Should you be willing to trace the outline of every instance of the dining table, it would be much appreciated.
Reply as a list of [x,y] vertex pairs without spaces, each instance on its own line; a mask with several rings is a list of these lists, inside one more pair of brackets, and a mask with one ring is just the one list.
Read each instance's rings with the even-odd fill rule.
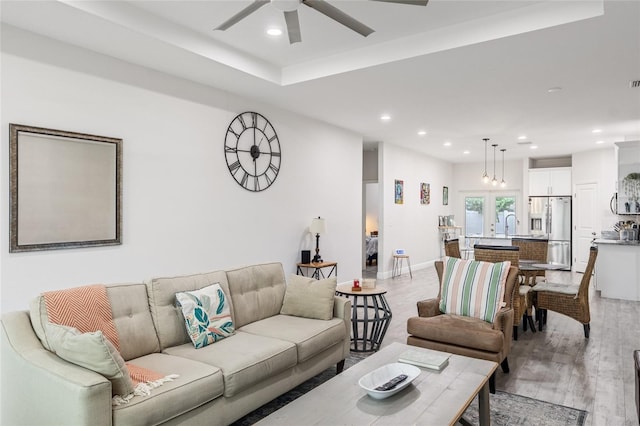
[[[519,259],[519,268],[523,276],[523,285],[535,286],[535,282],[538,271],[559,270],[567,269],[570,265],[550,263],[541,263],[537,260]],[[533,291],[529,291],[527,298],[527,313],[528,317],[532,317],[532,308],[535,303],[533,299],[535,296]],[[546,324],[546,309],[539,313],[536,309],[536,321],[540,322],[539,330],[542,331],[543,324]],[[532,325],[532,331],[536,330]],[[524,325],[525,329],[526,331],[526,325]]]

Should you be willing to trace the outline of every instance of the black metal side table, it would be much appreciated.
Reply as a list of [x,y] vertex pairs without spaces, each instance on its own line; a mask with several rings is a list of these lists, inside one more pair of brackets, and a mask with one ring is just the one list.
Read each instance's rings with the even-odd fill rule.
[[388,328],[392,315],[391,309],[385,298],[386,290],[381,288],[363,288],[359,291],[353,291],[350,284],[338,285],[336,291],[336,295],[346,297],[352,299],[352,314],[351,321],[352,325],[351,350],[355,352],[371,352],[379,350],[380,346]]

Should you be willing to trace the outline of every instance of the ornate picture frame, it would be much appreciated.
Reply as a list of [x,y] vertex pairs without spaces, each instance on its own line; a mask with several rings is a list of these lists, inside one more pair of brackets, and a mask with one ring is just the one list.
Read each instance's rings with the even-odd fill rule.
[[122,139],[100,136],[15,124],[9,124],[10,140],[9,146],[10,168],[10,227],[9,231],[10,252],[19,252],[115,245],[121,244],[122,216]]

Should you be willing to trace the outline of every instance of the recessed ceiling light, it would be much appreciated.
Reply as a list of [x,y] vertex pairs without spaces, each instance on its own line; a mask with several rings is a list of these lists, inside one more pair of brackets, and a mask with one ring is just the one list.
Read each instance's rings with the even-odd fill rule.
[[519,135],[517,139],[522,140],[524,140],[528,137],[525,135],[521,135],[520,137]]
[[530,148],[532,150],[534,150],[538,148],[538,146],[536,145],[531,145]]
[[557,92],[562,90],[562,87],[556,86],[557,87],[552,87],[548,89],[547,88],[547,92],[552,93]]
[[448,147],[452,145],[451,142],[447,141],[442,144],[446,147]]
[[605,142],[603,140],[600,140],[596,141],[596,144],[602,144]]
[[281,36],[283,33],[282,29],[274,27],[270,28],[268,28],[267,31],[266,31],[269,36]]
[[387,121],[391,119],[390,115],[386,114],[382,114],[384,115],[381,115],[380,119],[384,121]]
[[420,136],[422,136],[426,135],[427,132],[425,130],[421,130],[416,133]]
[[466,154],[470,154],[470,151],[469,150],[465,150],[464,152],[463,150],[463,154],[468,155]]
[[592,132],[593,133],[595,134],[603,132],[602,131],[602,129],[593,129]]

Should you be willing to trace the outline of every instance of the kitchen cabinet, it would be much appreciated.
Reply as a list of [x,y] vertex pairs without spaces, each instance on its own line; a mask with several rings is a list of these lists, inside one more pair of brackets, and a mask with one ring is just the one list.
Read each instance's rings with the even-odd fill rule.
[[533,169],[529,169],[529,196],[545,196],[549,195],[558,196],[566,196],[571,195],[572,190],[571,181],[571,168],[567,167],[555,168]]
[[601,297],[635,301],[640,301],[640,242],[636,241],[631,242],[611,240],[602,240],[596,239],[595,242],[598,247],[598,256],[596,262],[596,289],[601,292]]

